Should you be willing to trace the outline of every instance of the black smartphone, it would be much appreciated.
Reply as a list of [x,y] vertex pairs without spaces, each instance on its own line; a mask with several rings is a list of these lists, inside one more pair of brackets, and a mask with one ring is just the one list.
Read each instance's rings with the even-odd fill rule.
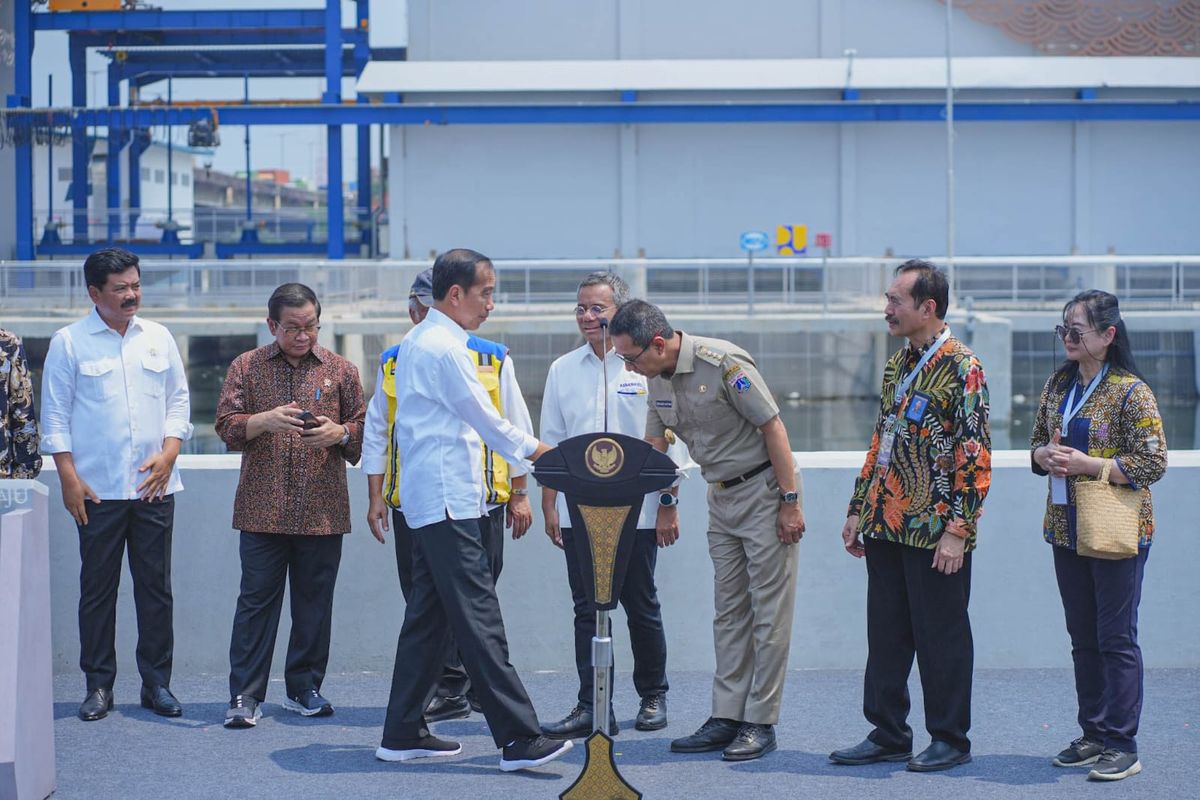
[[310,430],[321,426],[312,411],[304,410],[297,416],[303,423],[303,430]]

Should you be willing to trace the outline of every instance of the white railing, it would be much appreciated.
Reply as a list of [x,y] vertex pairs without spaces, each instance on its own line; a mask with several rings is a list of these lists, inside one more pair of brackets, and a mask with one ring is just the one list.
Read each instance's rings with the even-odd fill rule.
[[[900,258],[843,257],[839,258],[772,258],[756,260],[752,272],[744,259],[592,259],[497,260],[501,309],[521,312],[572,299],[580,277],[593,270],[614,270],[623,274],[639,295],[665,305],[685,305],[750,311],[847,309],[878,303]],[[366,313],[396,311],[404,307],[413,275],[429,266],[429,260],[330,260],[314,259],[167,260],[148,258],[141,261],[147,306],[213,310],[260,307],[269,291],[282,282],[297,281],[313,286],[327,307],[344,305]],[[955,300],[972,302],[975,308],[1054,307],[1084,288],[1104,288],[1117,294],[1126,305],[1154,308],[1190,308],[1200,302],[1200,256],[1049,256],[961,257],[955,262]],[[83,283],[80,256],[66,261],[0,262],[0,300],[10,309],[32,310],[86,307],[89,303]]]

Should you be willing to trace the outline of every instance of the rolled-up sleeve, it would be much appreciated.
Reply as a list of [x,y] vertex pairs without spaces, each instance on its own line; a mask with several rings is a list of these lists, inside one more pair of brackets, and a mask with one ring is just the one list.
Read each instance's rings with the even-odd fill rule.
[[538,443],[536,438],[522,431],[499,415],[479,381],[467,350],[449,350],[438,359],[438,369],[444,373],[439,383],[447,393],[446,401],[479,435],[490,447],[510,462],[518,462],[525,459],[536,450]]
[[247,443],[246,434],[248,419],[252,415],[246,412],[247,405],[245,381],[245,356],[240,356],[232,362],[223,385],[218,403],[215,430],[230,451],[243,451]]
[[176,343],[173,337],[167,335],[169,364],[166,380],[166,412],[163,431],[164,438],[171,437],[186,441],[192,438],[194,427],[190,421],[190,396],[185,369]]
[[52,338],[44,364],[42,380],[41,447],[43,452],[51,454],[72,451],[71,418],[76,386],[76,369],[75,356],[67,335],[60,331]]
[[386,470],[386,455],[388,444],[388,435],[391,422],[387,417],[388,401],[383,387],[384,373],[382,365],[377,372],[374,392],[367,406],[364,421],[361,454],[361,468],[366,475],[383,475]]

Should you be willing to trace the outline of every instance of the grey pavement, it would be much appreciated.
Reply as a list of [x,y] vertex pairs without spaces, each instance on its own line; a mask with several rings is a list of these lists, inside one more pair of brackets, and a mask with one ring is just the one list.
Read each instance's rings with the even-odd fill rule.
[[[1072,678],[1068,670],[1002,670],[977,672],[974,691],[973,763],[945,773],[922,775],[905,772],[903,763],[839,768],[826,760],[830,750],[859,742],[868,729],[861,716],[861,673],[854,671],[790,671],[776,752],[756,762],[725,764],[717,754],[673,755],[668,752],[669,739],[692,732],[709,714],[709,673],[671,672],[668,729],[647,734],[633,730],[636,701],[628,672],[616,675],[616,709],[622,729],[614,748],[620,773],[647,798],[883,798],[887,797],[1008,798],[1180,798],[1200,795],[1200,669],[1148,670],[1140,746],[1145,772],[1119,783],[1098,785],[1085,781],[1086,771],[1051,767],[1049,758],[1077,735]],[[307,720],[281,709],[282,681],[272,681],[259,727],[235,732],[222,728],[227,692],[226,675],[177,676],[172,685],[184,706],[183,718],[162,719],[138,706],[138,677],[122,675],[115,686],[116,707],[106,720],[84,724],[74,716],[84,690],[81,676],[60,674],[54,681],[59,800],[259,798],[335,799],[382,798],[555,798],[571,784],[584,766],[584,750],[579,745],[564,759],[530,772],[499,773],[498,756],[481,716],[434,724],[435,733],[462,741],[463,753],[450,759],[389,765],[372,757],[380,738],[391,675],[376,673],[330,674],[322,691],[337,708],[333,717]],[[556,719],[571,709],[575,691],[574,673],[545,672],[522,674],[541,719]],[[920,749],[927,743],[914,670],[912,722]]]

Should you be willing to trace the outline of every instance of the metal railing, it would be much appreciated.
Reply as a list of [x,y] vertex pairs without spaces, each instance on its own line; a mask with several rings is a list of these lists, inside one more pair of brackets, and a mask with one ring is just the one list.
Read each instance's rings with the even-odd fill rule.
[[[756,261],[752,271],[739,259],[627,259],[497,260],[499,305],[505,311],[533,311],[546,304],[570,302],[581,277],[592,270],[618,270],[637,294],[660,304],[749,311],[861,309],[865,303],[876,307],[901,258],[847,258],[782,258]],[[314,287],[326,307],[348,306],[363,314],[403,312],[413,276],[430,265],[428,260],[329,260],[313,259],[165,260],[148,258],[141,261],[146,306],[209,310],[259,308],[270,291],[282,282],[297,281]],[[1200,256],[1114,256],[1053,256],[966,257],[957,259],[954,272],[956,301],[971,300],[977,309],[1053,308],[1083,288],[1104,288],[1117,294],[1126,306],[1154,308],[1191,308],[1200,303]],[[85,307],[89,304],[82,278],[81,256],[67,261],[0,262],[0,299],[8,309],[32,310]]]

